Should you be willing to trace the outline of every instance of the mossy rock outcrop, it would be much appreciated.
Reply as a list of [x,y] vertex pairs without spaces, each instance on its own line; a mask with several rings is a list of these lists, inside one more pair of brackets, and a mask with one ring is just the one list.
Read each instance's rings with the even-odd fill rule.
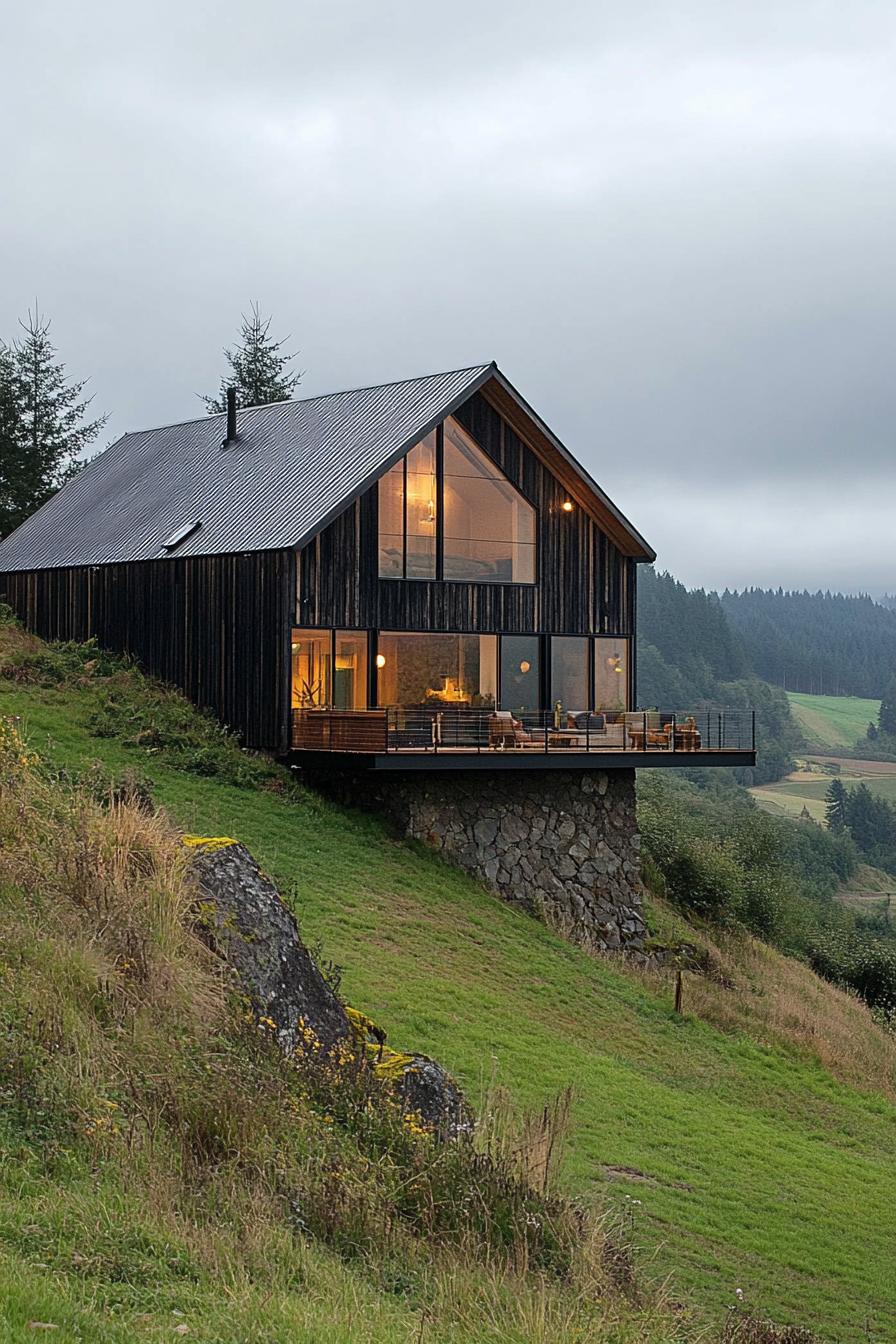
[[367,1016],[344,1005],[328,983],[302,939],[297,922],[270,878],[262,871],[245,846],[230,837],[185,837],[184,842],[193,852],[192,868],[199,890],[200,931],[211,947],[232,969],[251,1003],[258,1021],[273,1033],[280,1048],[288,1056],[310,1051],[322,1061],[354,1055],[393,1092],[405,1112],[439,1137],[457,1137],[472,1130],[472,1116],[459,1087],[441,1065],[422,1054],[397,1052],[386,1045],[385,1035]]

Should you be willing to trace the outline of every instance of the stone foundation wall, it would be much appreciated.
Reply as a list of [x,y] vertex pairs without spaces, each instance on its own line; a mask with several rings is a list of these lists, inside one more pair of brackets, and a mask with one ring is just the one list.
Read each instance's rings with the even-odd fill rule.
[[313,781],[343,802],[382,811],[406,836],[416,838],[472,874],[508,902],[541,917],[583,945],[606,951],[642,950],[646,934],[641,908],[640,839],[636,828],[634,771],[532,771],[513,772],[453,771],[388,776],[362,773]]

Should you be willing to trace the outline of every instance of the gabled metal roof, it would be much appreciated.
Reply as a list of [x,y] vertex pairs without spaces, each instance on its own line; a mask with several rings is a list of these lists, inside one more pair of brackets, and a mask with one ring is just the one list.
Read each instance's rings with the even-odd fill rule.
[[[238,442],[222,449],[227,420],[224,414],[125,435],[90,463],[0,545],[0,572],[105,564],[163,557],[228,553],[296,547],[313,537],[430,429],[485,384],[500,377],[493,363],[450,372],[238,411]],[[581,479],[624,526],[633,545],[628,553],[647,556],[653,553],[579,467]]]

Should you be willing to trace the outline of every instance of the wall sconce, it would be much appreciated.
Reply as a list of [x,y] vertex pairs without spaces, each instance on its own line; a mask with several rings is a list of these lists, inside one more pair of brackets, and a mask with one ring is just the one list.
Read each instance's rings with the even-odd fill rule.
[[521,673],[525,674],[529,672],[531,665],[529,661],[523,660],[519,665],[519,669]]
[[382,654],[377,654],[375,660],[375,664],[378,669],[384,668],[386,664],[386,657]]
[[567,513],[572,512],[574,507],[573,503],[569,500],[564,500],[561,506],[563,511]]

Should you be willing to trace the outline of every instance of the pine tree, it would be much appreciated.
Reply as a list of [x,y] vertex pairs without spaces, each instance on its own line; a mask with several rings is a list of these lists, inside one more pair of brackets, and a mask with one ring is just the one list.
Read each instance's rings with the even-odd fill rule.
[[106,415],[91,422],[84,419],[92,398],[82,396],[86,381],[69,381],[49,335],[50,322],[42,318],[36,305],[33,315],[29,309],[27,322],[19,322],[25,335],[4,352],[0,383],[14,399],[0,414],[8,427],[3,443],[2,479],[3,509],[1,525],[5,534],[45,502],[78,467],[78,458],[105,425]]
[[22,472],[23,465],[21,412],[14,354],[8,347],[0,344],[0,535],[6,535],[23,520],[22,500],[26,492],[23,487]]
[[227,389],[232,386],[236,389],[237,405],[241,407],[263,405],[290,399],[302,377],[302,372],[290,372],[289,365],[296,356],[280,353],[288,338],[276,342],[269,335],[272,318],[262,319],[257,303],[252,303],[250,316],[241,315],[240,344],[235,348],[223,350],[231,372],[222,377],[218,397],[202,397],[210,415],[225,412]]
[[884,692],[879,713],[879,728],[881,733],[896,736],[896,678],[892,678]]
[[847,794],[843,784],[838,778],[831,782],[826,794],[826,823],[829,830],[834,833],[843,833],[846,829]]

